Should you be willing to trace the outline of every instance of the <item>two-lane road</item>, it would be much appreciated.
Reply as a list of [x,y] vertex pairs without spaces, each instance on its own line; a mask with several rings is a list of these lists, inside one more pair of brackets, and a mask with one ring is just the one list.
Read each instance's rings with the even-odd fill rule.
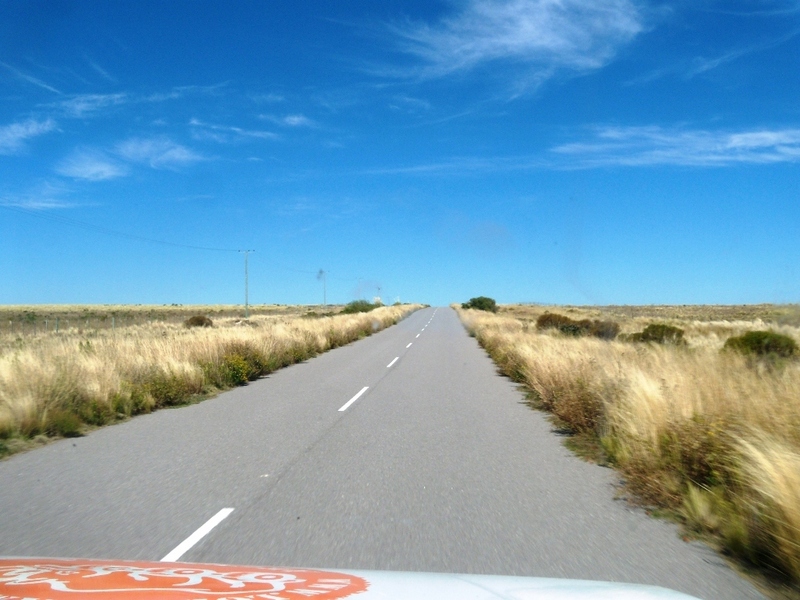
[[415,570],[596,579],[661,585],[707,599],[761,598],[757,591],[702,545],[681,542],[673,526],[650,518],[614,499],[614,472],[580,461],[565,450],[542,415],[528,409],[515,385],[496,374],[493,363],[466,333],[451,308],[421,310],[386,331],[193,406],[146,415],[76,440],[65,440],[0,463],[0,555],[73,556],[142,559],[179,558],[188,561],[358,569]]

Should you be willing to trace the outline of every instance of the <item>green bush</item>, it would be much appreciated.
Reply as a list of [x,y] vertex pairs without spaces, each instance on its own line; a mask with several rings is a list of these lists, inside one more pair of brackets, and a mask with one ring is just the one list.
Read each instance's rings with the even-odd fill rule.
[[616,337],[619,332],[619,325],[612,321],[605,321],[584,319],[577,321],[563,315],[548,312],[543,314],[537,319],[536,324],[538,329],[557,329],[564,334],[577,337],[584,336],[593,336],[601,339],[612,340]]
[[169,375],[162,373],[156,373],[147,381],[145,387],[154,400],[157,407],[164,406],[173,406],[185,403],[196,392],[186,380],[175,375]]
[[353,314],[365,312],[369,312],[381,306],[381,304],[372,304],[365,300],[356,300],[347,304],[341,312],[343,314]]
[[222,360],[221,371],[224,383],[230,386],[236,386],[245,384],[249,378],[250,367],[245,358],[238,354],[232,353],[224,356]]
[[788,336],[770,331],[752,331],[739,336],[729,338],[724,345],[724,349],[738,352],[747,355],[763,357],[771,356],[785,358],[794,357],[798,352],[798,344]]
[[538,329],[547,329],[552,328],[559,329],[563,326],[568,325],[574,322],[571,318],[559,314],[546,312],[537,318],[536,325]]
[[467,302],[460,305],[465,309],[473,309],[486,311],[496,313],[497,309],[496,301],[489,297],[480,296],[472,298]]
[[195,327],[213,327],[213,321],[209,317],[202,315],[196,315],[189,318],[184,321],[184,325],[188,328]]
[[47,413],[47,422],[45,426],[45,431],[50,435],[59,435],[65,437],[78,437],[82,435],[81,431],[82,425],[81,419],[73,412],[57,409]]
[[686,343],[683,338],[684,332],[682,329],[665,324],[650,324],[641,332],[634,333],[624,336],[624,341],[637,342],[652,342],[662,344],[667,344],[682,345]]

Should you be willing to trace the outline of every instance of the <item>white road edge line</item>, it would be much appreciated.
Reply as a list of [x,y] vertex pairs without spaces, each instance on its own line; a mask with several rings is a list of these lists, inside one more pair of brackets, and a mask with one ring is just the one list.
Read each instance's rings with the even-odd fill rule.
[[395,357],[387,366],[387,368],[389,368],[393,366],[399,359],[399,357]]
[[406,348],[410,348],[410,347],[413,343],[414,342],[410,343],[406,346]]
[[347,410],[347,408],[366,392],[369,388],[369,386],[365,386],[353,397],[338,410],[340,412]]
[[180,544],[163,558],[159,562],[176,562],[190,549],[211,531],[216,526],[234,511],[234,508],[223,508],[212,517]]

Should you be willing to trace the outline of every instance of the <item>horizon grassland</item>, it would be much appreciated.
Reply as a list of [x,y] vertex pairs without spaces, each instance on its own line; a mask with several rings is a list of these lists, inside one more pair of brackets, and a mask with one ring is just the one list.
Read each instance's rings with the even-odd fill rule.
[[[683,524],[685,537],[704,539],[757,579],[771,596],[797,598],[800,581],[800,356],[800,305],[764,305],[738,306],[609,306],[601,307],[506,305],[494,312],[456,307],[466,328],[488,352],[503,373],[525,386],[531,405],[549,412],[556,431],[566,435],[566,444],[580,455],[620,470],[625,484],[619,491],[630,500]],[[744,336],[748,343],[726,341]],[[778,335],[751,334],[764,330]]]
[[205,306],[45,305],[0,307],[0,457],[36,446],[53,438],[79,436],[91,429],[161,408],[195,402],[339,346],[345,345],[392,325],[422,306],[417,304],[379,306],[359,301],[343,306],[300,306],[260,305],[251,307],[248,319],[242,306]]

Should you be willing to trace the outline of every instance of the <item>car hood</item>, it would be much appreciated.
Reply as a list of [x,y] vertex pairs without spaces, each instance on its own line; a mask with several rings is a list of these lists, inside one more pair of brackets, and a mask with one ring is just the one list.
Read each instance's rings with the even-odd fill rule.
[[528,577],[384,571],[235,566],[214,564],[36,558],[0,558],[0,599],[42,599],[53,600],[87,598],[98,600],[143,599],[230,600],[284,600],[308,598],[319,600],[337,600],[345,598],[356,600],[423,600],[427,599],[454,600],[689,600],[690,596],[659,587],[606,582]]

